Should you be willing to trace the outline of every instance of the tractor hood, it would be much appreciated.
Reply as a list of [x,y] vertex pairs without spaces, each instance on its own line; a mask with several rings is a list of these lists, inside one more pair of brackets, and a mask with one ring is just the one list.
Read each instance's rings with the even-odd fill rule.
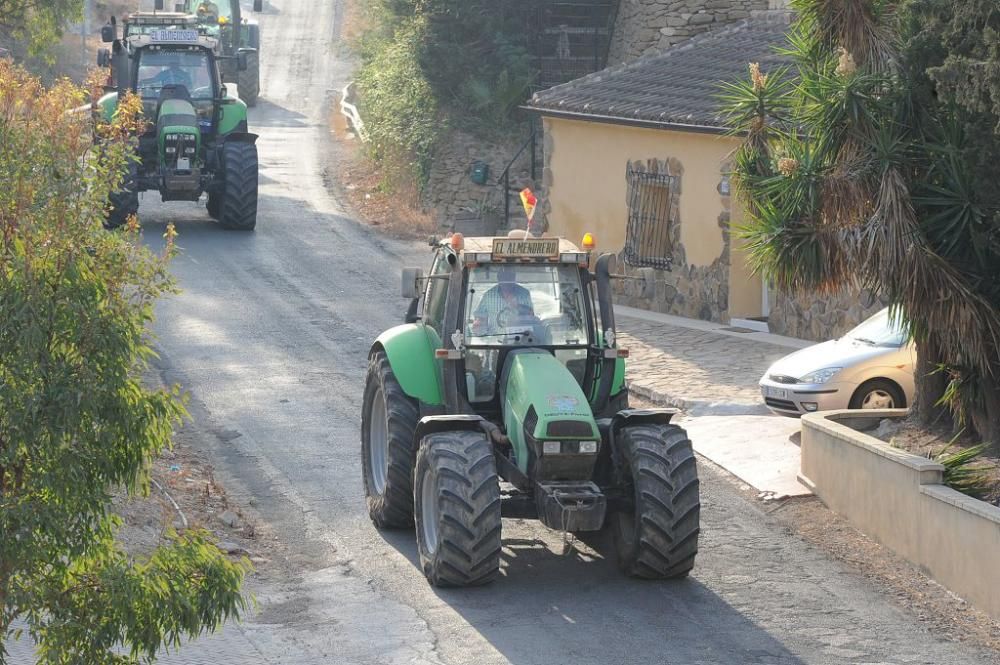
[[540,350],[527,349],[510,352],[507,357],[500,382],[504,421],[508,435],[514,445],[517,465],[525,471],[540,458],[541,451],[539,447],[543,441],[559,441],[564,443],[566,465],[560,465],[561,470],[571,475],[580,475],[582,479],[589,479],[594,456],[578,454],[580,441],[599,441],[601,437],[587,400],[576,379],[563,364],[550,353]]

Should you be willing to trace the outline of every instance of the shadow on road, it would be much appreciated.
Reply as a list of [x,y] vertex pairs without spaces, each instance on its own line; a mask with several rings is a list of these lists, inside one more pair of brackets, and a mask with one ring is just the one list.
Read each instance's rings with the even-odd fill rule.
[[310,122],[304,114],[291,110],[273,102],[260,98],[256,107],[249,112],[248,123],[251,133],[260,127],[269,128],[302,128],[310,126]]
[[[505,520],[501,577],[489,586],[470,589],[434,589],[435,594],[456,612],[508,661],[515,665],[543,663],[700,663],[801,665],[802,661],[787,647],[698,580],[696,567],[693,577],[676,581],[651,581],[626,578],[617,567],[613,545],[603,534],[592,534],[585,543],[578,543],[566,557],[557,553],[562,542],[556,534],[513,520]],[[419,563],[412,531],[382,532],[383,539],[419,569]]]

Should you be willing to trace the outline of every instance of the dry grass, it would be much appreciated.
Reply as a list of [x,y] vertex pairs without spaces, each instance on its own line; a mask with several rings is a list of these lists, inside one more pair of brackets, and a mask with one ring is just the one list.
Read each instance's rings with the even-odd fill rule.
[[[887,442],[897,448],[925,457],[934,458],[947,448],[949,453],[955,453],[979,445],[980,441],[967,436],[961,436],[956,439],[950,427],[925,427],[909,419],[899,421],[883,421],[878,430],[871,432],[874,436]],[[1000,506],[1000,459],[987,451],[975,459],[982,461],[976,466],[982,466],[984,474],[992,480],[993,490],[983,499],[988,502]]]
[[[351,209],[357,213],[361,221],[393,237],[407,239],[425,239],[440,231],[432,213],[423,207],[416,182],[404,173],[387,173],[367,155],[358,141],[350,136],[343,116],[334,110],[331,119],[334,140],[338,142],[342,166],[335,170],[337,182],[332,184],[342,191]],[[393,183],[391,188],[384,185],[388,181]]]
[[912,564],[857,530],[846,521],[829,510],[815,497],[788,500],[770,511],[778,520],[789,527],[799,536],[848,566],[917,619],[933,633],[949,640],[1000,651],[1000,624],[925,575]]

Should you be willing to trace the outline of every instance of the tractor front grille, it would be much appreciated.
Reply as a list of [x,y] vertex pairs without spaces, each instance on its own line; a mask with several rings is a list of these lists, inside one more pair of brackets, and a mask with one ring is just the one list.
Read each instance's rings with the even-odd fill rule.
[[546,435],[550,437],[592,438],[594,434],[592,426],[587,421],[573,420],[556,420],[548,423],[546,431]]

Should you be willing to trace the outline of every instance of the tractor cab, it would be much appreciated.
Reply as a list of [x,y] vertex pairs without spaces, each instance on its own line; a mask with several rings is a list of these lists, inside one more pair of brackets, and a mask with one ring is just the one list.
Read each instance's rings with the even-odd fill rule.
[[[670,422],[672,411],[629,410],[625,372],[626,351],[617,347],[611,290],[616,258],[609,254],[592,258],[593,238],[586,236],[582,249],[567,239],[531,236],[519,230],[506,237],[465,238],[457,233],[433,244],[434,258],[428,275],[418,268],[403,270],[403,295],[412,300],[405,324],[382,333],[371,348],[362,415],[362,441],[365,488],[372,520],[381,528],[415,524],[423,572],[434,585],[470,585],[491,581],[497,574],[501,516],[537,518],[550,528],[569,533],[613,528],[619,548],[619,558],[628,573],[643,577],[678,577],[690,571],[697,546],[697,477],[690,445],[683,430]],[[665,539],[686,542],[672,551]],[[449,497],[462,496],[457,506]]]

